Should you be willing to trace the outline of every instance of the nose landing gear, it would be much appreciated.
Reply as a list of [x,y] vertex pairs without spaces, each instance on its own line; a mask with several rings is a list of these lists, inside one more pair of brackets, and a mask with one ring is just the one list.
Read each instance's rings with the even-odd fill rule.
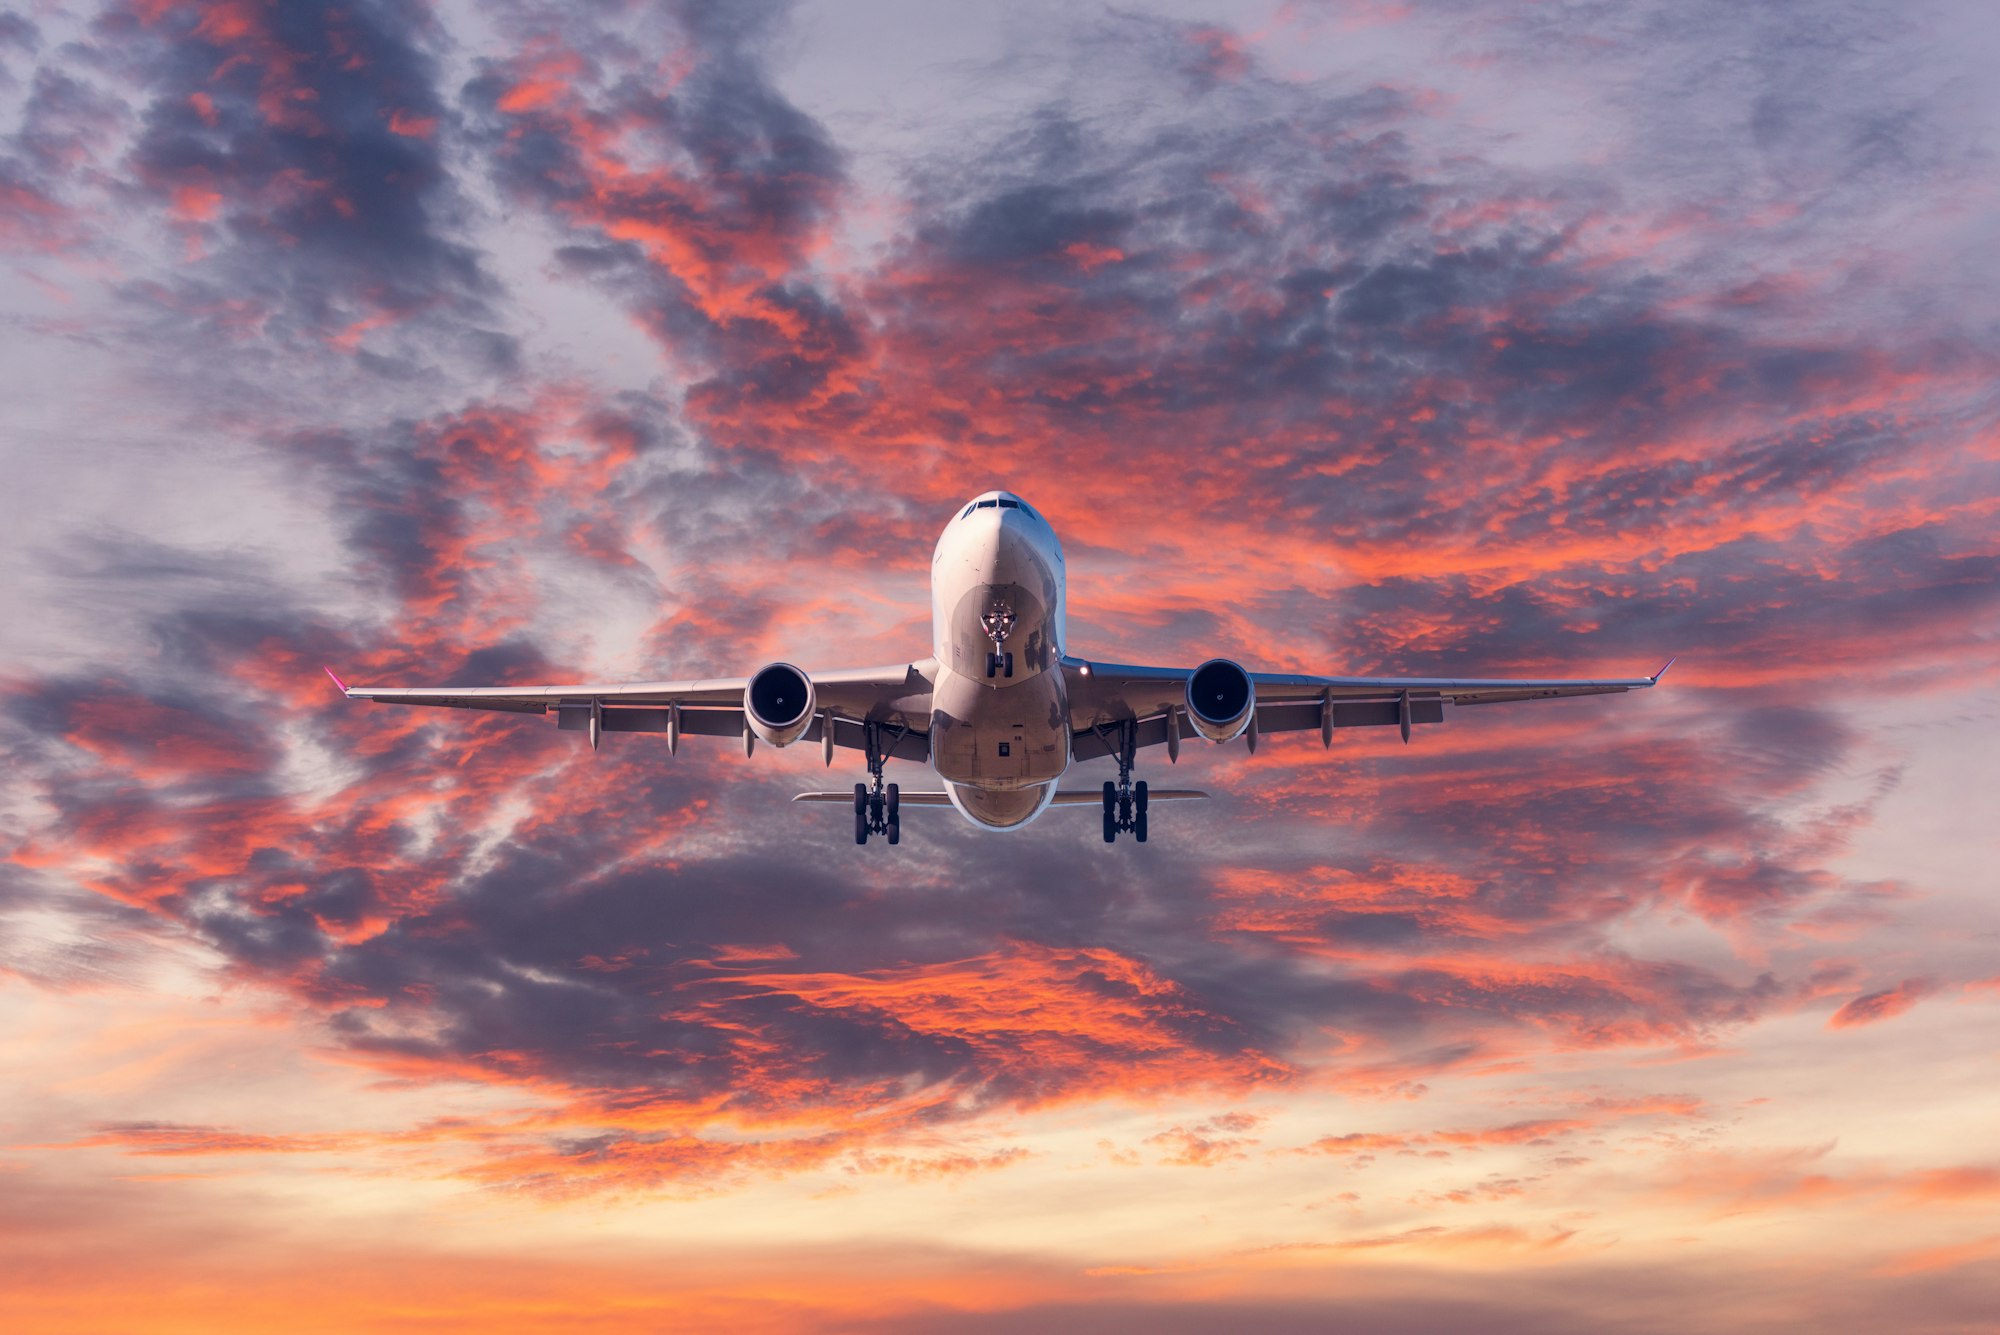
[[1119,777],[1116,782],[1106,781],[1103,786],[1103,837],[1106,844],[1114,843],[1120,832],[1131,832],[1138,843],[1146,843],[1148,836],[1148,784],[1144,781],[1133,782],[1130,778],[1136,751],[1136,722],[1128,721],[1118,726],[1119,741],[1115,751],[1119,765]]
[[1002,676],[1011,679],[1014,675],[1014,657],[1011,651],[1004,651],[1004,644],[1016,625],[1017,617],[1010,605],[1004,602],[996,602],[981,618],[981,625],[992,644],[992,650],[987,657],[986,678],[991,679]]
[[887,725],[871,723],[865,725],[867,762],[873,785],[858,783],[854,785],[855,844],[865,845],[872,834],[883,834],[890,845],[898,845],[900,841],[900,790],[898,784],[884,784],[883,773],[886,756],[909,730],[905,727],[896,727],[886,747],[882,743],[882,735]]

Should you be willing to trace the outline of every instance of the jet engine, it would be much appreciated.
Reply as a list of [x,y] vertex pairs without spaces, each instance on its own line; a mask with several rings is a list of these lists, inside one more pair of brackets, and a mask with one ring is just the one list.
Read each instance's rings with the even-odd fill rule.
[[1189,719],[1196,733],[1214,742],[1226,742],[1243,734],[1250,724],[1255,708],[1254,685],[1248,673],[1234,661],[1218,658],[1204,663],[1189,675],[1185,695]]
[[802,670],[788,663],[779,662],[765,665],[749,679],[744,696],[744,708],[749,727],[756,737],[775,747],[783,747],[799,739],[812,722],[816,698],[812,681]]

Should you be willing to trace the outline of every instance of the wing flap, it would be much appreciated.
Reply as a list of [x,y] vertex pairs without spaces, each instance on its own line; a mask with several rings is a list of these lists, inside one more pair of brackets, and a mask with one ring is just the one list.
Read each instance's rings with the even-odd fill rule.
[[[1320,730],[1324,701],[1281,701],[1265,705],[1260,699],[1257,708],[1259,733]],[[1335,729],[1368,726],[1399,726],[1401,721],[1400,701],[1335,701],[1331,704]],[[1412,697],[1410,704],[1410,721],[1414,725],[1443,723],[1444,714],[1442,698],[1434,697]]]
[[[679,726],[684,735],[727,737],[740,737],[744,729],[744,715],[740,708],[682,707]],[[669,730],[669,710],[665,708],[606,706],[601,713],[603,730],[607,732],[633,732],[664,733]],[[591,711],[587,705],[560,705],[556,707],[559,728],[566,731],[587,731]],[[819,740],[816,722],[806,740]]]

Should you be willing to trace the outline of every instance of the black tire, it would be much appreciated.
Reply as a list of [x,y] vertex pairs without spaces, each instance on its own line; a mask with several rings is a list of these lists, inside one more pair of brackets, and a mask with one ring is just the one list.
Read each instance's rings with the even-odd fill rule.
[[1103,785],[1103,809],[1106,816],[1111,817],[1115,815],[1117,800],[1117,792],[1116,785],[1111,781],[1105,781]]
[[899,785],[893,783],[886,786],[887,818],[892,825],[896,822],[899,809],[900,792]]
[[857,815],[863,815],[866,811],[868,795],[868,790],[866,784],[856,783],[854,789],[855,796],[854,803],[854,809]]
[[1142,843],[1147,842],[1148,826],[1148,784],[1144,781],[1139,781],[1135,786],[1134,834],[1137,842]]
[[1115,843],[1117,834],[1116,818],[1114,812],[1107,810],[1103,817],[1103,840],[1108,844]]
[[868,816],[864,810],[858,810],[855,814],[855,844],[864,845],[868,842],[869,832]]
[[887,819],[887,829],[886,836],[888,844],[893,846],[899,844],[900,838],[900,824],[898,815],[892,810]]

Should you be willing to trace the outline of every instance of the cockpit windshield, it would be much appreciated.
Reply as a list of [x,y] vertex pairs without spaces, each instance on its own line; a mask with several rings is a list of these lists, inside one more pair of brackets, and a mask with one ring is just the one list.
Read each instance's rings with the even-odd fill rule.
[[1024,502],[1010,497],[997,497],[977,500],[971,503],[961,512],[960,519],[970,517],[977,509],[1017,509],[1036,519],[1041,518],[1033,509]]

